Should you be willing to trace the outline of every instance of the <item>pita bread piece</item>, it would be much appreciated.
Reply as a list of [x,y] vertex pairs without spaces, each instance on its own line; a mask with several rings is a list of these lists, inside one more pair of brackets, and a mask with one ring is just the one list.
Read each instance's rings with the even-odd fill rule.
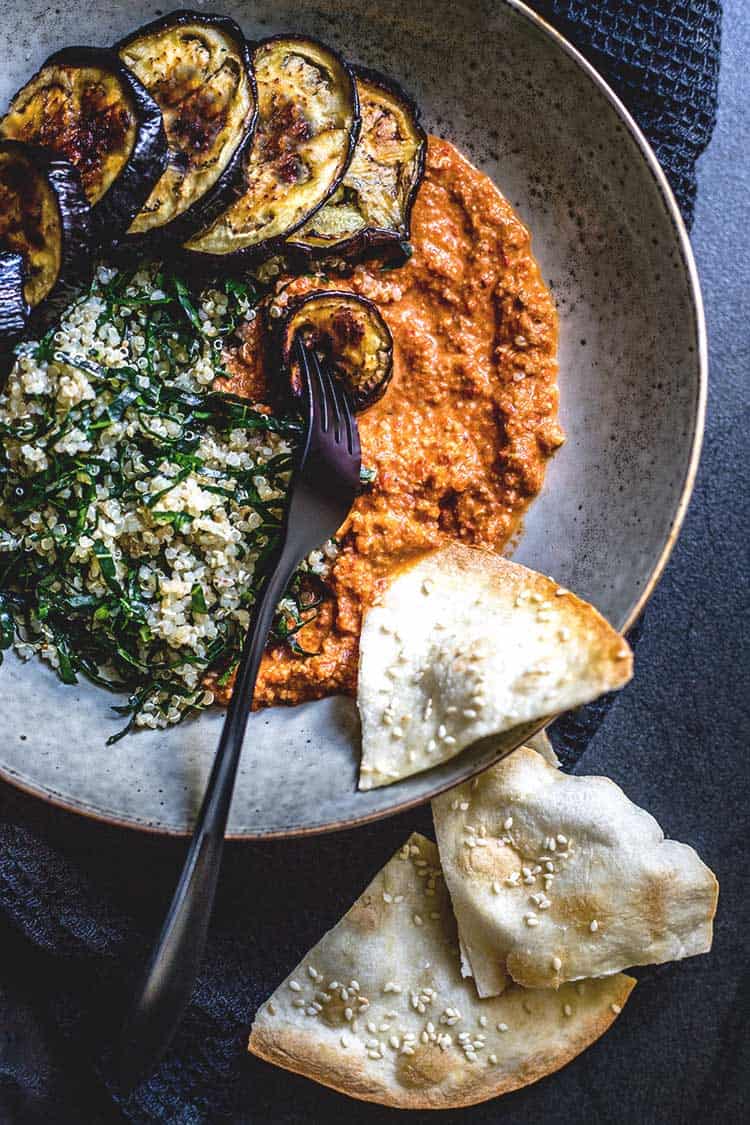
[[[556,768],[560,768],[561,764],[548,735],[544,729],[528,740],[527,747],[537,751],[548,763]],[[473,977],[470,961],[461,939],[461,933],[459,928],[459,947],[462,977]]]
[[607,778],[571,776],[549,765],[538,753],[524,746],[474,780],[434,799],[433,814],[442,864],[458,924],[465,965],[469,967],[481,997],[498,995],[513,981],[528,988],[558,989],[564,982],[610,974],[627,967],[675,960],[710,951],[718,890],[717,880],[690,846],[666,839],[654,817],[631,802],[617,785]]
[[624,975],[562,988],[559,993],[511,988],[499,999],[479,1001],[473,984],[460,978],[454,918],[440,872],[436,845],[415,834],[375,878],[336,927],[325,935],[257,1013],[252,1029],[248,1050],[265,1059],[359,1099],[401,1108],[450,1108],[477,1103],[535,1081],[567,1063],[600,1036],[618,1015],[635,982]]
[[533,750],[536,750],[545,760],[550,765],[556,768],[560,768],[561,764],[550,739],[546,732],[542,730],[528,740],[526,745]]
[[362,722],[361,789],[370,789],[419,772],[450,759],[471,743],[577,706],[625,684],[632,676],[632,655],[628,645],[594,608],[542,575],[488,552],[454,544],[425,554],[393,575],[380,601],[367,612],[362,628],[357,701]]

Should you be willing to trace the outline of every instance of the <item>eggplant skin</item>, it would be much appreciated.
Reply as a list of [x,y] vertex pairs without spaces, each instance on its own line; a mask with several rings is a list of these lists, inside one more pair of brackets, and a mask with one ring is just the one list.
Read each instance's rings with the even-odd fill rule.
[[275,337],[275,348],[286,391],[294,399],[302,398],[303,378],[293,353],[294,340],[301,334],[304,341],[323,354],[332,366],[334,374],[345,387],[354,411],[364,410],[383,396],[392,377],[393,343],[391,333],[378,308],[372,301],[350,291],[318,290],[291,300],[279,321],[279,327],[271,330]]
[[30,310],[24,294],[24,267],[22,254],[3,251],[0,254],[0,337],[17,339],[27,326]]
[[95,240],[100,245],[108,245],[122,236],[145,201],[166,165],[167,143],[160,109],[135,76],[110,49],[70,46],[50,56],[29,82],[14,95],[9,110],[0,123],[0,136],[45,146],[64,158],[77,168],[89,203]]
[[412,207],[424,175],[427,141],[416,103],[397,83],[373,70],[355,66],[354,71],[359,95],[362,123],[360,137],[350,164],[340,186],[328,203],[289,240],[289,251],[305,258],[317,258],[334,255],[344,258],[356,258],[373,251],[388,249],[396,252],[409,238]]
[[23,258],[19,253],[0,252],[0,378],[4,378],[14,362],[13,347],[22,336],[27,326],[30,311],[24,295],[24,273]]
[[257,91],[250,49],[239,26],[231,19],[182,9],[151,22],[118,42],[115,47],[120,58],[135,74],[161,108],[169,151],[167,167],[128,230],[128,241],[182,241],[211,223],[232,200],[242,175],[244,158],[252,141],[257,121]]
[[93,271],[91,212],[78,172],[69,162],[43,147],[10,140],[0,140],[0,251],[21,254],[24,268],[24,298],[30,307],[29,328],[31,332],[44,330],[91,279]]
[[350,68],[333,50],[313,39],[281,36],[262,41],[252,53],[258,89],[259,113],[256,135],[244,164],[243,181],[237,198],[209,227],[185,243],[184,249],[194,262],[219,266],[256,261],[283,246],[288,236],[314,214],[335,191],[349,164],[359,135],[360,117],[355,82]]

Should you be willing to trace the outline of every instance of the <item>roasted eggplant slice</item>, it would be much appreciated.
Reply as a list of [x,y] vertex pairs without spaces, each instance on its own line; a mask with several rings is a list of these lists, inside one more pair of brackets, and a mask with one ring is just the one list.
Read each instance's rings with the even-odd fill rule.
[[349,257],[356,256],[372,248],[391,245],[396,247],[408,239],[411,208],[423,176],[427,137],[419,122],[419,112],[415,104],[394,82],[372,71],[354,68],[362,122],[360,136],[347,172],[335,194],[290,240],[290,248],[312,256],[333,254]]
[[244,156],[253,136],[257,115],[256,89],[249,48],[239,27],[233,20],[191,11],[176,11],[142,28],[116,45],[120,59],[131,69],[160,107],[166,131],[169,151],[168,165],[129,229],[129,236],[139,236],[153,232],[181,242],[209,224],[231,201],[237,181],[241,179]]
[[24,269],[22,256],[18,253],[0,252],[0,379],[4,378],[13,363],[13,349],[27,327],[30,311],[24,295]]
[[91,213],[78,172],[69,162],[43,147],[10,140],[0,140],[0,250],[22,255],[24,269],[24,297],[31,310],[31,329],[38,329],[47,325],[91,278],[92,258]]
[[221,261],[255,259],[279,247],[291,233],[304,223],[335,191],[349,163],[359,132],[360,119],[354,79],[347,65],[330,49],[310,39],[280,37],[261,42],[252,55],[258,89],[259,117],[255,138],[245,163],[242,193],[206,230],[185,243],[187,252]]
[[351,292],[316,291],[291,301],[279,322],[278,337],[278,351],[279,365],[293,397],[298,398],[303,394],[302,374],[294,357],[293,345],[298,335],[321,354],[332,366],[335,374],[345,387],[355,410],[362,410],[371,405],[384,394],[392,374],[393,341],[390,331],[377,307],[370,301]]
[[166,140],[160,109],[142,85],[112,51],[86,47],[69,47],[51,56],[36,74],[13,98],[8,112],[0,123],[0,136],[45,146],[69,161],[78,170],[92,213],[92,223],[97,243],[111,244],[125,232],[158,180],[166,164]]

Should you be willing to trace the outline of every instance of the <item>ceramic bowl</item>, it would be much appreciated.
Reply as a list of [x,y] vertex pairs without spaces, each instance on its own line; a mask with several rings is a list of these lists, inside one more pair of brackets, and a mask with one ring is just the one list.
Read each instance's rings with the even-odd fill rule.
[[[627,113],[589,65],[551,29],[519,3],[439,0],[358,2],[263,0],[241,3],[224,0],[211,8],[236,18],[250,38],[288,30],[315,34],[357,62],[387,71],[417,97],[429,129],[452,140],[495,180],[533,232],[535,252],[556,298],[560,316],[561,419],[569,438],[549,468],[546,485],[530,511],[514,558],[548,574],[590,600],[619,628],[631,622],[650,594],[674,542],[687,504],[699,450],[705,398],[706,352],[700,293],[689,245],[675,202],[654,157]],[[66,688],[39,662],[22,665],[10,654],[1,669],[4,717],[0,749],[0,775],[46,799],[101,819],[171,834],[188,831],[198,806],[223,719],[218,711],[166,732],[143,732],[106,749],[104,740],[117,728],[109,694],[87,684]],[[474,747],[443,767],[376,791],[356,792],[359,749],[356,709],[348,699],[334,698],[291,709],[276,708],[251,716],[229,824],[229,835],[248,838],[326,830],[385,816],[463,780],[520,742],[525,733]],[[70,43],[108,44],[161,11],[150,3],[92,1],[55,8],[36,0],[4,7],[0,29],[0,104],[56,49]]]

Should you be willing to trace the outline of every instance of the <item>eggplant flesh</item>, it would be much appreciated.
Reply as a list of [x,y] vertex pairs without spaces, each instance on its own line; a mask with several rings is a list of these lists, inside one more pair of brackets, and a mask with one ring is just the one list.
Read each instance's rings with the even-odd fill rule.
[[252,54],[258,89],[259,113],[257,131],[246,161],[241,195],[204,231],[186,243],[187,251],[207,255],[258,257],[282,245],[287,236],[304,223],[336,189],[348,165],[358,137],[360,123],[358,103],[353,77],[347,65],[331,50],[313,40],[281,37],[262,42]]
[[32,328],[46,325],[90,279],[92,271],[90,209],[77,171],[70,163],[44,148],[15,141],[0,140],[0,251],[19,255],[23,258],[24,298],[31,310]]
[[93,214],[94,225],[101,230],[101,241],[111,242],[121,235],[137,212],[163,170],[166,160],[166,142],[160,109],[133,74],[120,61],[114,52],[100,48],[70,47],[53,54],[30,81],[13,97],[9,110],[0,123],[1,137],[39,144],[66,158],[77,170]]
[[281,323],[280,352],[281,367],[293,398],[301,398],[304,388],[303,377],[294,353],[294,343],[298,336],[321,355],[324,361],[330,364],[334,374],[346,390],[353,408],[358,411],[370,406],[384,394],[392,375],[393,340],[390,331],[377,307],[369,300],[350,292],[317,291],[291,302]]
[[187,238],[209,222],[229,203],[229,194],[242,170],[242,157],[252,139],[257,115],[257,99],[250,52],[239,26],[230,19],[180,11],[151,23],[120,42],[116,48],[122,61],[131,69],[161,108],[168,144],[168,165],[129,228],[128,235],[142,235],[154,231],[180,239]]
[[30,306],[35,307],[49,294],[59,273],[61,253],[61,222],[55,194],[45,175],[41,175],[31,165],[25,153],[0,144],[0,246],[7,252],[18,252],[26,263],[25,299]]
[[356,255],[372,247],[408,241],[411,208],[423,176],[426,147],[426,136],[420,124],[417,106],[396,84],[374,72],[357,69],[355,73],[362,121],[360,136],[350,164],[336,193],[290,240],[291,248],[317,255],[331,254]]

